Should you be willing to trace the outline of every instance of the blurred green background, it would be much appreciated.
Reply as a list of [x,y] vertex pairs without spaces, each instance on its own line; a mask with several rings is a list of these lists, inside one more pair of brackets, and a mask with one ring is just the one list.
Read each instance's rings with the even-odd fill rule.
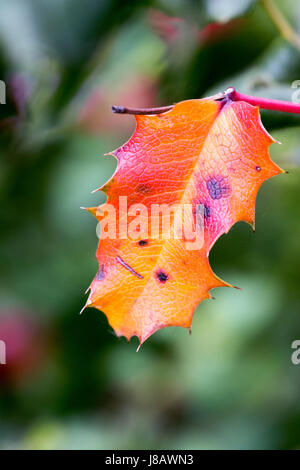
[[[134,118],[111,114],[111,104],[145,107],[170,104],[183,99],[201,97],[234,86],[241,92],[290,100],[295,92],[291,84],[300,77],[300,47],[297,41],[288,41],[272,20],[272,13],[265,8],[273,2],[223,0],[0,0],[0,78],[7,84],[7,104],[0,106],[0,193],[1,203],[0,260],[0,339],[7,341],[7,365],[0,365],[0,448],[51,449],[281,449],[300,447],[300,368],[291,363],[291,343],[300,337],[300,297],[299,280],[300,246],[300,153],[299,116],[262,112],[264,125],[283,145],[272,145],[272,158],[290,173],[264,183],[257,201],[256,234],[245,224],[238,224],[217,242],[210,257],[213,270],[224,279],[241,287],[241,291],[222,289],[215,291],[216,300],[203,302],[195,313],[191,337],[185,329],[169,328],[158,332],[148,340],[137,355],[137,337],[128,342],[115,337],[102,313],[89,308],[79,317],[79,312],[86,299],[84,292],[98,269],[94,256],[97,244],[95,219],[78,207],[98,204],[104,201],[102,193],[90,194],[111,176],[117,164],[113,158],[101,156],[127,141],[134,128]],[[300,36],[300,2],[273,0],[288,22]]]

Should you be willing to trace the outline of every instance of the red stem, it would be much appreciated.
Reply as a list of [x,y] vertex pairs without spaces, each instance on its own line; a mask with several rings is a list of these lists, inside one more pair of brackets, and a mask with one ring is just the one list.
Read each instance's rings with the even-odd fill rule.
[[296,104],[291,102],[271,99],[264,98],[247,95],[237,92],[234,88],[230,88],[224,93],[227,95],[234,101],[244,101],[255,106],[259,106],[260,108],[269,110],[300,114],[300,104]]

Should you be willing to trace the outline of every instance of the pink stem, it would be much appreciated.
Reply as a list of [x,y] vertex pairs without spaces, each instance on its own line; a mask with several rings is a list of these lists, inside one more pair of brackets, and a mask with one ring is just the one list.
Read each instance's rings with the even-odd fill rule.
[[264,98],[247,95],[237,92],[234,88],[230,88],[224,93],[227,95],[234,101],[244,101],[255,106],[259,106],[260,108],[269,110],[300,114],[300,104],[296,104],[291,102],[271,99]]

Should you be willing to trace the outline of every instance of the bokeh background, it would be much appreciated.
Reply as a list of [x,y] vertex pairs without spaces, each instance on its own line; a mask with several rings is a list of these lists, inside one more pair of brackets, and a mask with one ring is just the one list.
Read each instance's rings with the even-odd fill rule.
[[[79,207],[99,204],[105,200],[101,193],[90,194],[111,176],[116,166],[115,159],[102,155],[126,142],[135,127],[132,116],[118,116],[111,113],[112,104],[144,107],[170,104],[180,100],[205,96],[234,86],[241,92],[290,100],[295,90],[291,84],[300,78],[300,3],[295,1],[211,0],[0,0],[0,79],[7,83],[7,104],[0,106],[0,192],[1,205],[0,258],[0,338],[7,342],[7,365],[0,365],[0,449],[284,449],[300,447],[300,367],[291,363],[291,343],[300,337],[300,300],[299,277],[300,249],[300,117],[262,111],[264,125],[283,145],[272,145],[272,158],[290,173],[264,183],[257,201],[256,234],[245,224],[238,224],[218,241],[209,258],[217,275],[239,286],[243,290],[221,289],[215,291],[216,300],[203,302],[195,312],[192,336],[184,329],[168,328],[157,333],[136,353],[138,340],[116,339],[102,312],[88,308],[81,317],[79,312],[86,300],[85,291],[97,270],[95,254],[97,244],[95,219]],[[278,8],[294,32],[274,15],[274,6]]]

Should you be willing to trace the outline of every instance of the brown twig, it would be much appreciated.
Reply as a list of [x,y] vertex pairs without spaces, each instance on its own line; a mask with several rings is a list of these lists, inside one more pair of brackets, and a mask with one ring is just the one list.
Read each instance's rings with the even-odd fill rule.
[[[175,105],[170,105],[168,106],[161,107],[147,108],[132,108],[121,106],[112,106],[112,109],[113,113],[121,114],[144,115],[150,115],[161,114],[171,110],[174,106]],[[218,94],[204,98],[202,99],[207,100],[219,100],[225,98],[225,94],[223,93],[218,93]]]
[[113,113],[122,114],[142,115],[146,115],[159,114],[166,112],[172,109],[174,105],[169,106],[153,108],[131,108],[120,106],[112,106],[112,109]]

